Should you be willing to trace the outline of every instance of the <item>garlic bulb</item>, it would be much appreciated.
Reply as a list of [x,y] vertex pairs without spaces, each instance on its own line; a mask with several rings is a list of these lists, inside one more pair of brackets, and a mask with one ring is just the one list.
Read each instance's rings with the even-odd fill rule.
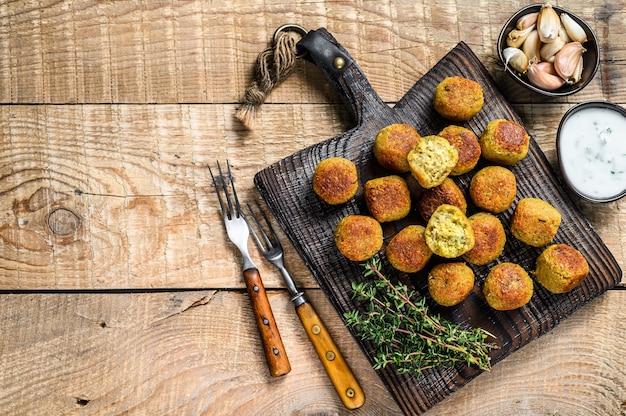
[[525,73],[527,69],[529,64],[528,59],[522,50],[518,48],[512,47],[508,47],[503,50],[502,54],[505,59],[505,66],[509,64],[511,68],[517,72],[521,73]]
[[516,23],[516,28],[519,30],[523,30],[531,26],[535,25],[537,20],[538,12],[533,12],[520,17]]
[[557,13],[549,3],[544,3],[538,13],[537,22],[536,26],[539,33],[540,40],[544,43],[550,43],[557,39],[561,23]]
[[530,82],[534,85],[545,90],[551,91],[559,88],[565,84],[565,80],[557,75],[550,74],[544,70],[537,64],[531,63],[528,68],[526,74]]
[[511,47],[520,48],[529,34],[535,29],[535,25],[532,25],[522,30],[517,29],[513,29],[507,36],[507,46]]
[[582,27],[570,16],[566,13],[561,13],[561,21],[570,39],[577,42],[583,43],[587,41],[587,37],[586,33]]
[[560,51],[555,55],[554,64],[555,69],[559,75],[565,80],[571,80],[576,71],[585,49],[580,42],[570,42],[562,47]]

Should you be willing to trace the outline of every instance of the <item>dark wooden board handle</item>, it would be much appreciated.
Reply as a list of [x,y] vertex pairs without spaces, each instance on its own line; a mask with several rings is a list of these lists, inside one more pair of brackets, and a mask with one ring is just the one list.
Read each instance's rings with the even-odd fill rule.
[[291,368],[278,328],[273,315],[269,301],[258,270],[253,267],[242,272],[244,277],[259,331],[270,373],[274,377],[282,376],[290,372]]
[[298,42],[297,47],[304,58],[317,66],[325,76],[332,87],[350,110],[358,126],[364,120],[375,120],[383,114],[387,116],[392,116],[391,110],[374,91],[365,75],[347,51],[326,29],[322,28],[316,30],[311,30]]
[[352,410],[361,407],[366,399],[363,391],[356,378],[336,344],[314,308],[310,303],[306,302],[296,307],[297,313],[314,348],[345,407]]

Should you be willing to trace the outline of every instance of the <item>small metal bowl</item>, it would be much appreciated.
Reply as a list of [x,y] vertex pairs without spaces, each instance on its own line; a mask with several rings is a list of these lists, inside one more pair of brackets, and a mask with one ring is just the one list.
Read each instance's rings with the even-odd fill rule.
[[[572,170],[582,172],[589,162],[585,160],[584,155],[573,155],[574,152],[564,150],[564,146],[571,145],[571,138],[567,140],[563,138],[566,123],[575,115],[582,117],[581,111],[591,109],[604,109],[612,111],[616,113],[626,121],[626,109],[616,104],[604,101],[589,101],[572,106],[564,115],[561,120],[557,132],[556,143],[556,147],[559,166],[562,176],[568,187],[578,196],[587,201],[595,203],[603,203],[615,201],[626,196],[626,175],[623,170],[626,170],[626,163],[622,164],[616,161],[613,165],[618,165],[618,171],[613,174],[621,175],[617,177],[617,188],[621,184],[623,188],[610,195],[594,195],[581,189],[571,177]],[[614,132],[615,136],[620,140],[626,140],[619,132]],[[589,150],[593,151],[601,147],[601,145],[590,147]],[[617,152],[622,154],[616,156],[612,153],[613,157],[624,157],[624,152]],[[602,183],[602,179],[595,182],[599,187]],[[571,161],[576,162],[575,167],[570,166]],[[587,125],[593,126],[595,124],[590,120]],[[575,159],[564,160],[575,156]],[[570,165],[569,172],[567,166]],[[600,132],[596,135],[600,136]]]
[[531,84],[525,76],[521,76],[505,64],[505,60],[502,53],[507,46],[506,40],[510,31],[514,29],[519,18],[529,13],[538,12],[541,8],[542,4],[535,4],[524,7],[513,14],[510,18],[504,25],[500,33],[498,40],[498,54],[501,61],[505,67],[505,71],[517,82],[528,89],[538,94],[550,97],[559,97],[566,96],[577,93],[581,90],[592,80],[596,73],[599,66],[599,50],[597,38],[594,32],[591,28],[585,21],[568,10],[553,5],[554,10],[559,14],[566,13],[584,29],[587,35],[588,40],[582,45],[586,50],[583,55],[583,71],[581,80],[575,84],[565,85],[555,90],[550,91],[542,89]]

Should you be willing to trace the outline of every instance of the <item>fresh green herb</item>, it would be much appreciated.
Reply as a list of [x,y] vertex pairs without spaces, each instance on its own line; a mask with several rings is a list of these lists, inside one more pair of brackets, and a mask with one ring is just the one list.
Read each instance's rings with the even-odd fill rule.
[[364,265],[366,277],[375,277],[373,282],[352,283],[353,297],[370,305],[367,311],[362,313],[356,310],[344,314],[348,325],[355,328],[358,336],[373,343],[376,347],[373,367],[377,370],[385,367],[390,364],[395,365],[399,374],[414,373],[418,375],[424,370],[438,366],[452,366],[460,362],[486,370],[490,369],[489,351],[498,347],[494,344],[487,343],[486,339],[493,336],[481,328],[465,329],[436,315],[430,315],[424,298],[414,302],[415,293],[401,283],[394,284],[381,273],[379,260],[373,260]]

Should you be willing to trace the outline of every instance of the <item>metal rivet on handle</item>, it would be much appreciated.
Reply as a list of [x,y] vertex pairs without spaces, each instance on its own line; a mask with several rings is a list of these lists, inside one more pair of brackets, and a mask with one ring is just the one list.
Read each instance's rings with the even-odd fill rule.
[[355,396],[355,392],[353,388],[348,388],[346,391],[346,393],[347,397],[351,398]]
[[259,292],[259,287],[256,285],[253,286],[253,291],[255,292]]
[[311,331],[313,334],[318,335],[321,331],[321,327],[318,325],[316,324],[312,326]]
[[328,351],[326,354],[326,359],[330,361],[334,360],[336,356],[334,352],[332,351]]
[[274,348],[273,351],[274,355],[278,355],[279,354],[279,350],[276,348]]
[[269,320],[266,318],[263,319],[263,324],[265,325],[269,325]]
[[333,67],[338,70],[338,69],[342,69],[345,65],[345,59],[342,57],[336,57],[333,61]]

